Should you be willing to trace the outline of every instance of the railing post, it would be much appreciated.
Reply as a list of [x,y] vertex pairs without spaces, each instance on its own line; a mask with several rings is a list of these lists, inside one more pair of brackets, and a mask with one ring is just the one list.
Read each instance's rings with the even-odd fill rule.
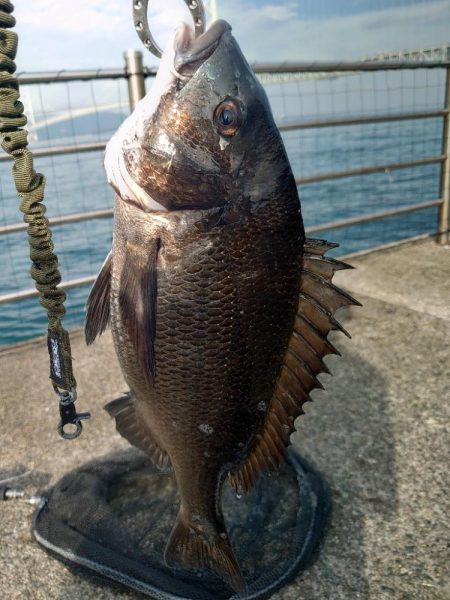
[[126,70],[128,78],[128,84],[129,96],[130,110],[133,111],[138,101],[145,96],[145,79],[143,63],[143,56],[142,52],[135,50],[127,50],[124,55],[126,64]]
[[438,234],[438,242],[443,245],[447,245],[449,242],[450,216],[450,69],[448,66],[446,70],[445,95],[445,106],[446,114],[444,117],[443,140],[443,149],[442,153],[445,157],[441,167],[440,196],[443,202],[440,207],[439,213]]

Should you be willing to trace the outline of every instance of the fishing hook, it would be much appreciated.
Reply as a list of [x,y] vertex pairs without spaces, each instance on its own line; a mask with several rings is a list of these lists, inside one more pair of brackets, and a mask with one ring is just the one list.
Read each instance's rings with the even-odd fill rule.
[[[162,57],[162,51],[151,34],[148,22],[148,16],[147,16],[149,0],[133,0],[133,15],[134,25],[138,35],[146,48],[158,58]],[[193,19],[195,28],[195,37],[197,37],[205,31],[205,11],[202,0],[183,0],[188,7]]]

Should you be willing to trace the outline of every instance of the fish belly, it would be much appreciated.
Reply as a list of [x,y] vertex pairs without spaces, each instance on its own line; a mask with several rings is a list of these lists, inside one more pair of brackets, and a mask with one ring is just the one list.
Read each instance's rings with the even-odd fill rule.
[[[164,216],[146,215],[122,203],[116,212],[111,281],[111,323],[116,350],[133,399],[121,399],[108,410],[116,417],[117,427],[132,443],[145,450],[161,465],[172,463],[181,499],[180,512],[166,549],[166,563],[198,566],[210,555],[209,567],[239,587],[240,575],[230,547],[220,505],[221,490],[225,477],[245,460],[256,437],[263,427],[293,329],[298,305],[304,233],[298,206],[293,202],[246,215],[236,221],[204,225],[204,212],[170,213]],[[150,320],[151,347],[137,343],[130,334],[130,322],[143,315]],[[152,272],[152,286],[134,286],[134,279],[145,279],[146,260]],[[131,286],[134,293],[128,295],[126,312],[121,298],[124,286]],[[150,348],[154,361],[148,364],[141,355],[143,346]],[[155,365],[150,376],[143,365]]]
[[[148,225],[145,233],[134,227],[131,241],[122,234],[116,234],[112,290],[112,328],[117,351],[125,377],[136,397],[141,413],[172,462],[181,479],[192,482],[200,471],[211,470],[216,473],[230,469],[243,460],[266,416],[292,330],[298,305],[303,231],[297,208],[281,205],[277,212],[270,207],[255,215],[247,215],[236,223],[216,225],[206,232],[198,224],[202,217],[191,212],[187,218],[181,218],[180,213],[168,214],[163,225]],[[151,244],[155,237],[160,238],[157,262],[156,331],[154,346],[156,370],[151,383],[143,376],[127,333],[117,300],[122,271],[129,266],[119,258],[125,253],[117,246],[125,243],[140,248]]]

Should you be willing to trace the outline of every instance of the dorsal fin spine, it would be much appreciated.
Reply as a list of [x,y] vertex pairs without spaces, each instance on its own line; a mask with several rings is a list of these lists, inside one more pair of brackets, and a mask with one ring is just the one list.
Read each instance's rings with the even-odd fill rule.
[[271,452],[270,446],[269,448],[268,441],[269,437],[262,437],[260,441],[260,447],[264,456],[264,458],[266,462],[270,466],[274,467],[275,468],[277,467],[276,463],[273,458],[273,449]]
[[286,364],[284,364],[282,370],[284,370],[287,375],[288,380],[292,387],[288,386],[288,389],[294,397],[294,398],[298,398],[302,401],[306,401],[308,397],[308,393],[304,388],[302,383],[293,370]]
[[316,262],[320,262],[325,263],[331,267],[332,267],[334,272],[341,270],[345,270],[354,269],[354,267],[342,261],[340,261],[330,257],[325,257],[314,254],[305,253],[303,260],[304,265],[309,260]]
[[[283,399],[279,400],[281,405],[284,410],[289,411],[289,416],[292,420],[294,414],[296,413],[298,407],[298,403],[290,392],[290,391],[280,386],[280,390],[283,394]],[[277,390],[275,390],[275,394],[277,397]],[[283,400],[284,399],[287,401],[283,402]]]
[[[275,411],[271,411],[270,416],[271,422],[272,420],[273,425],[276,430],[281,432],[280,434],[285,444],[289,442],[289,435],[288,431],[286,431],[285,427],[287,426],[285,425],[280,421],[276,412]],[[288,427],[288,430],[290,430],[290,427]]]
[[[315,273],[309,270],[305,269],[302,271],[307,274],[318,283],[325,286],[329,288],[339,296],[347,300],[347,305],[352,305],[361,306],[361,303],[358,301],[344,290],[339,288],[318,273]],[[326,311],[326,307],[323,307]]]
[[267,431],[271,439],[277,450],[277,455],[283,456],[285,452],[285,445],[280,438],[280,432],[276,430],[269,416],[267,423]]
[[288,348],[288,353],[293,359],[307,375],[311,379],[312,383],[311,387],[317,387],[324,390],[323,385],[313,373],[309,367],[302,358],[297,355],[292,349]]
[[338,330],[345,334],[349,339],[351,336],[347,330],[339,323],[329,311],[325,309],[313,298],[309,295],[301,291],[300,297],[307,302],[316,310],[322,314],[330,323],[331,329]]
[[297,329],[297,320],[301,321],[302,319],[306,323],[309,328],[317,338],[319,338],[321,343],[326,346],[326,350],[325,354],[334,354],[338,356],[342,356],[340,352],[316,327],[305,315],[297,315],[296,320],[296,331],[300,330],[300,335],[302,330],[300,325]]
[[304,245],[304,252],[318,255],[323,256],[327,251],[338,247],[340,244],[325,241],[321,239],[315,238],[306,238]]
[[299,333],[299,332],[294,330],[292,335],[300,341],[302,345],[306,346],[309,351],[313,354],[321,366],[321,371],[327,374],[331,374],[331,372],[326,364],[320,356],[311,345],[306,338]]
[[353,268],[348,264],[323,256],[329,250],[338,246],[321,240],[306,239],[302,261],[302,270],[298,300],[298,309],[291,337],[272,397],[272,403],[267,412],[261,435],[257,437],[248,457],[231,478],[234,483],[241,482],[246,490],[255,484],[257,473],[264,468],[273,469],[286,453],[286,449],[290,442],[289,437],[295,429],[294,421],[297,416],[304,413],[303,406],[306,402],[311,401],[309,394],[314,388],[324,388],[318,377],[321,372],[331,373],[323,360],[327,354],[341,354],[327,338],[330,332],[336,330],[350,336],[343,326],[335,319],[334,314],[339,308],[352,305],[361,305],[352,296],[332,283],[335,271]]

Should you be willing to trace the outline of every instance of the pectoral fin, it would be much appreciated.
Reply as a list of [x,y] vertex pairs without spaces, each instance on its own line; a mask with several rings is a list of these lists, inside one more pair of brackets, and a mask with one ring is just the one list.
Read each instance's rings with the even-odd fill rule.
[[331,330],[339,330],[349,335],[334,317],[335,311],[344,306],[361,305],[358,301],[331,283],[334,273],[339,270],[351,268],[348,264],[323,256],[326,251],[336,246],[321,240],[308,239],[305,241],[298,311],[293,332],[288,347],[269,410],[262,430],[258,436],[248,457],[235,473],[230,474],[230,482],[237,491],[250,490],[255,484],[258,473],[262,470],[274,470],[284,461],[291,433],[295,431],[294,420],[303,413],[303,404],[311,400],[309,394],[314,388],[323,388],[317,377],[322,372],[330,373],[323,360],[327,354],[340,354],[326,338]]
[[110,301],[111,279],[112,257],[112,252],[110,251],[91,290],[88,298],[86,307],[87,311],[85,325],[85,338],[87,345],[91,345],[97,336],[102,334],[109,325],[110,315]]
[[128,244],[125,250],[125,259],[120,282],[119,305],[122,319],[144,374],[151,383],[156,373],[155,341],[156,327],[157,279],[157,261],[160,244],[160,240],[156,239],[150,249],[146,251]]

